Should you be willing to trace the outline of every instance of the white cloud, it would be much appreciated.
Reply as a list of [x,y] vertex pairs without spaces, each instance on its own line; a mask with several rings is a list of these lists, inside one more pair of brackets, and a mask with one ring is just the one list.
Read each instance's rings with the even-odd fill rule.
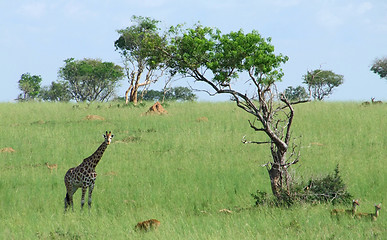
[[45,3],[39,2],[34,2],[32,3],[28,3],[24,4],[20,7],[18,12],[23,15],[28,17],[39,18],[43,16],[46,12],[47,7]]

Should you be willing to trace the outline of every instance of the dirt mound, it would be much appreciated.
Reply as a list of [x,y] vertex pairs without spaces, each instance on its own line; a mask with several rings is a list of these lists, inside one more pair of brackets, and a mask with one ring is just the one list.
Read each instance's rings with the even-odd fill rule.
[[101,121],[106,120],[102,117],[97,115],[88,115],[83,119],[86,120],[103,120]]
[[16,151],[11,147],[8,147],[0,149],[0,152],[11,152],[11,153]]
[[167,114],[168,112],[163,108],[161,104],[157,101],[154,105],[149,108],[149,110],[144,114]]

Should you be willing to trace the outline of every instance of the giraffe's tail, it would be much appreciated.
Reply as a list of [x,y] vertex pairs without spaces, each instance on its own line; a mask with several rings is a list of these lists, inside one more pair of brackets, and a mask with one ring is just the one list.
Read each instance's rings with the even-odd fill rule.
[[70,198],[68,193],[66,193],[66,196],[64,200],[65,204],[65,210],[70,204]]

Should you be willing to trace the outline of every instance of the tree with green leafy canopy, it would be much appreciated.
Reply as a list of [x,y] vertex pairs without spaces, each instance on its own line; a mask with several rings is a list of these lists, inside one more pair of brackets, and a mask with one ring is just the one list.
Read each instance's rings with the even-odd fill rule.
[[331,94],[332,94],[333,89],[339,86],[344,83],[344,79],[343,75],[336,74],[333,72],[334,71],[317,69],[318,70],[308,71],[306,75],[303,76],[304,80],[304,83],[308,85],[308,89],[311,96],[316,100],[322,101],[323,99]]
[[[293,105],[304,101],[290,102],[285,95],[277,92],[276,83],[282,80],[283,74],[280,66],[287,61],[288,57],[281,54],[275,54],[270,38],[265,39],[256,30],[246,34],[241,30],[223,35],[219,29],[197,25],[193,28],[184,29],[180,26],[170,28],[172,36],[168,50],[164,53],[170,58],[169,67],[175,72],[187,77],[192,77],[195,81],[204,83],[210,87],[209,94],[230,94],[235,101],[237,106],[253,116],[254,120],[249,122],[251,128],[258,133],[262,133],[263,140],[255,141],[248,141],[243,138],[243,143],[268,144],[271,154],[272,160],[263,165],[267,168],[270,177],[272,192],[278,199],[282,199],[284,195],[289,195],[291,178],[288,172],[288,168],[299,161],[299,152],[293,138],[291,136],[291,131],[294,115]],[[245,76],[242,81],[249,87],[247,93],[236,90],[235,85],[241,75]]]
[[387,57],[382,57],[384,58],[376,58],[373,63],[370,70],[376,74],[377,74],[381,77],[379,78],[383,78],[387,80]]
[[24,73],[23,75],[22,73],[20,80],[18,81],[19,89],[23,92],[18,96],[17,100],[20,101],[26,101],[35,99],[39,94],[40,88],[41,88],[40,84],[42,81],[42,79],[40,75],[32,75],[29,73]]
[[[117,31],[120,35],[114,44],[117,50],[120,54],[123,60],[125,73],[129,83],[129,86],[125,93],[125,99],[126,103],[130,102],[137,103],[138,99],[138,94],[139,88],[147,86],[153,82],[155,82],[164,74],[165,58],[161,51],[165,48],[166,44],[165,36],[159,33],[159,29],[157,25],[159,21],[150,18],[133,16],[132,21],[134,25]],[[145,78],[143,78],[143,74],[145,74]]]
[[97,101],[104,101],[109,99],[114,94],[115,88],[119,85],[119,81],[123,78],[124,74],[121,67],[111,62],[103,62],[98,59],[90,59],[86,58],[82,60],[74,60],[74,58],[65,59],[65,66],[60,68],[59,72],[59,76],[68,87],[68,89],[73,99],[78,102],[86,101],[90,102]]
[[304,87],[300,86],[294,87],[290,86],[285,89],[284,93],[287,99],[291,101],[303,100],[308,99],[309,96],[308,95]]

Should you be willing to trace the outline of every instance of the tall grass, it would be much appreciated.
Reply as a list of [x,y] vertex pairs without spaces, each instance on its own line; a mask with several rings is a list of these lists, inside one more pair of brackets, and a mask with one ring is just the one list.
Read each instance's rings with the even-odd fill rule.
[[[387,221],[382,207],[380,219],[375,222],[345,218],[338,220],[329,218],[330,205],[297,205],[289,209],[265,207],[254,207],[254,201],[250,194],[258,190],[270,192],[270,183],[266,169],[259,166],[270,160],[270,153],[266,145],[245,145],[241,143],[242,136],[255,140],[264,139],[264,135],[258,135],[250,129],[247,120],[253,118],[231,103],[171,103],[165,106],[168,115],[143,115],[150,103],[137,107],[126,107],[117,103],[82,105],[51,103],[0,104],[0,148],[11,147],[16,151],[12,153],[0,152],[0,239],[135,239],[140,237],[147,239],[324,239],[387,239]],[[362,107],[357,103],[310,103],[296,106],[293,136],[300,137],[301,161],[292,168],[299,180],[330,173],[339,163],[341,174],[351,193],[362,202],[359,211],[372,212],[374,203],[385,202],[387,185],[386,179],[387,169],[384,165],[387,142],[386,105]],[[80,211],[80,190],[74,196],[74,212],[63,213],[65,190],[63,179],[65,172],[93,153],[103,140],[102,135],[107,130],[111,130],[115,136],[96,169],[98,173],[91,210]],[[162,222],[157,231],[144,234],[133,232],[135,223],[155,217]],[[58,164],[58,170],[51,173],[45,166],[45,162]],[[86,115],[99,115],[106,120],[85,120]],[[225,208],[232,210],[231,215],[218,211]]]

